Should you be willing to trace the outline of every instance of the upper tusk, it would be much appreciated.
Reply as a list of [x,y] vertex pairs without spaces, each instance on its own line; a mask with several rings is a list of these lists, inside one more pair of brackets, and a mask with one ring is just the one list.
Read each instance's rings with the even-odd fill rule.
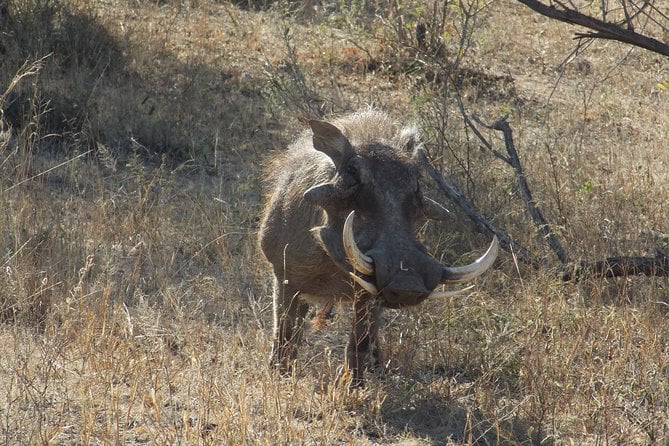
[[449,298],[474,288],[474,284],[459,290],[449,291],[434,291],[427,297],[430,298],[435,298],[440,299]]
[[343,243],[346,256],[353,269],[367,276],[374,276],[374,270],[373,259],[361,252],[355,241],[353,231],[353,222],[355,211],[351,211],[345,221],[343,231]]
[[499,244],[498,238],[494,236],[490,246],[484,255],[469,265],[458,267],[443,267],[441,283],[447,284],[450,283],[459,283],[468,281],[483,274],[494,262],[498,254]]
[[357,284],[361,286],[364,290],[373,295],[377,295],[378,291],[375,285],[358,276],[354,273],[350,271],[350,275]]

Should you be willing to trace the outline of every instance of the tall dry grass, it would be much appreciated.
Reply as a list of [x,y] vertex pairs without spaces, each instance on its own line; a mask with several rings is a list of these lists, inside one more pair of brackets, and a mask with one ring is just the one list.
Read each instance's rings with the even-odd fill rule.
[[[667,232],[667,92],[657,85],[666,78],[667,61],[605,41],[570,60],[569,28],[546,21],[510,2],[445,4],[437,2],[396,2],[387,11],[365,2],[321,5],[199,2],[51,2],[11,0],[0,18],[8,32],[0,36],[3,124],[0,136],[0,359],[0,442],[7,444],[644,444],[665,444],[669,435],[669,340],[666,278],[637,277],[562,284],[551,268],[535,272],[506,252],[471,294],[446,302],[429,302],[415,309],[387,312],[383,334],[389,361],[385,373],[371,376],[367,388],[351,393],[336,381],[350,321],[348,310],[341,307],[323,329],[310,329],[292,377],[280,377],[266,366],[271,336],[271,307],[267,269],[255,247],[255,233],[261,201],[259,161],[295,136],[304,115],[336,113],[373,103],[399,117],[414,116],[426,133],[427,147],[437,164],[450,167],[480,209],[537,253],[543,249],[516,193],[512,174],[481,149],[460,118],[456,99],[487,120],[508,113],[535,196],[573,258],[600,258],[615,254],[644,254],[666,243],[656,233]],[[453,221],[424,228],[432,252],[453,262],[486,244],[455,208]],[[422,44],[414,36],[417,22],[427,26]],[[499,135],[486,134],[501,147]]]

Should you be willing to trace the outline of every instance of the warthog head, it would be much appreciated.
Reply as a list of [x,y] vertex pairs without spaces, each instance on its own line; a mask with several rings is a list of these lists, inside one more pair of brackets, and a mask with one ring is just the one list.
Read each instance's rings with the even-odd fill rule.
[[401,129],[384,114],[374,110],[367,110],[331,122],[310,120],[311,132],[305,132],[284,154],[277,156],[266,171],[268,182],[271,186],[259,233],[260,245],[274,272],[274,340],[272,363],[285,371],[289,368],[302,332],[301,323],[312,301],[329,305],[342,300],[354,301],[354,322],[347,349],[347,363],[356,381],[360,383],[363,369],[381,364],[377,335],[381,311],[385,307],[396,308],[420,303],[429,297],[447,297],[455,292],[436,291],[440,284],[452,284],[471,280],[489,268],[497,255],[498,244],[495,238],[487,252],[471,265],[450,268],[435,260],[416,237],[417,224],[425,218],[444,219],[449,211],[422,195],[419,183],[419,155],[421,148],[418,132],[412,127]]
[[434,291],[438,285],[465,282],[479,275],[489,268],[496,257],[497,244],[494,240],[487,253],[477,261],[464,267],[447,267],[428,254],[423,244],[416,239],[416,224],[423,218],[444,219],[449,211],[421,193],[417,163],[417,152],[421,150],[417,132],[412,128],[403,129],[392,141],[374,141],[357,145],[346,137],[338,127],[327,122],[312,120],[310,124],[313,134],[313,148],[328,156],[336,169],[331,179],[308,189],[303,195],[307,201],[321,207],[328,216],[325,225],[315,230],[314,234],[333,261],[363,288],[387,307],[397,307],[417,304],[429,297],[444,297],[454,293]]

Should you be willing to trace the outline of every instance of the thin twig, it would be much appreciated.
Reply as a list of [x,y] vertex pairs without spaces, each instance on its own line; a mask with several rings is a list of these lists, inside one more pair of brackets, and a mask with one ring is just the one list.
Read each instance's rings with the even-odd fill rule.
[[419,161],[422,165],[427,173],[435,182],[440,189],[446,194],[449,199],[460,207],[474,223],[477,231],[489,235],[497,235],[502,249],[514,253],[522,261],[538,269],[541,265],[532,254],[521,245],[519,241],[512,239],[507,233],[496,227],[482,214],[478,211],[474,205],[467,197],[452,173],[446,169],[446,173],[449,179],[448,182],[444,177],[432,164],[428,159],[425,153],[421,151],[419,155]]
[[[510,164],[511,163],[510,159],[505,156],[499,151],[492,146],[492,145],[478,129],[471,121],[467,114],[461,99],[459,95],[456,95],[458,106],[462,116],[467,126],[469,127],[479,140],[485,149],[489,150],[494,156],[506,163]],[[473,115],[473,118],[477,120],[476,115]]]
[[506,115],[497,119],[490,125],[484,124],[475,114],[471,117],[479,124],[489,129],[500,131],[503,133],[505,145],[508,156],[503,158],[514,170],[520,193],[534,224],[537,227],[542,240],[546,240],[551,249],[563,264],[568,263],[568,257],[566,252],[555,234],[551,229],[549,224],[536,204],[528,184],[526,176],[513,140],[513,132],[509,124]]
[[89,149],[89,150],[74,157],[62,162],[31,177],[23,180],[5,189],[5,192],[10,191],[15,188],[21,185],[31,181],[54,170],[59,168],[74,161],[79,158],[83,157],[87,155],[93,151],[93,149]]

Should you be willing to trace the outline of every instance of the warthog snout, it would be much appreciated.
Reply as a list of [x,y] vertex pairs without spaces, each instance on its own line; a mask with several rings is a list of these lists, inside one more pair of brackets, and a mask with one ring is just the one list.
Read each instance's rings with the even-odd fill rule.
[[416,305],[429,297],[443,298],[452,296],[464,290],[446,292],[433,290],[440,284],[453,284],[468,281],[484,273],[494,263],[498,250],[498,242],[496,236],[485,254],[472,264],[457,268],[446,267],[417,247],[418,242],[414,240],[400,242],[396,240],[390,243],[384,243],[364,253],[358,247],[354,237],[353,224],[355,211],[351,211],[345,222],[342,237],[347,259],[354,271],[349,274],[358,284],[371,294],[379,297],[384,306],[395,308],[407,305]]

